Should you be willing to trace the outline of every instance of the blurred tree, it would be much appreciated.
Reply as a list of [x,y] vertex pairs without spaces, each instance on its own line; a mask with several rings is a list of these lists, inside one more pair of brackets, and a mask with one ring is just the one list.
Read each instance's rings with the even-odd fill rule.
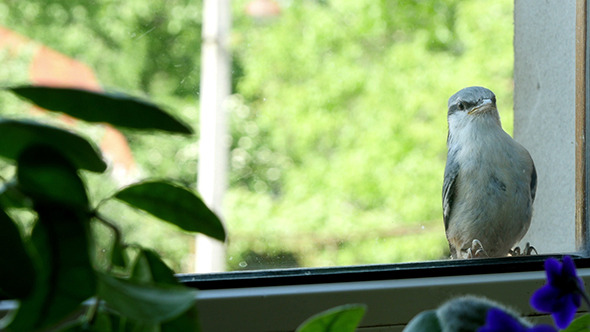
[[193,97],[198,92],[201,15],[201,2],[188,0],[148,1],[132,0],[119,3],[105,0],[90,1],[46,0],[17,1],[8,0],[3,2],[0,14],[4,25],[62,52],[92,65],[100,75],[101,81],[106,85],[161,96],[171,94],[183,97]]
[[[228,204],[228,223],[236,238],[245,239],[249,246],[236,239],[231,243],[237,252],[246,247],[275,252],[287,249],[299,253],[303,265],[334,265],[419,260],[444,257],[446,251],[441,216],[441,185],[446,153],[446,102],[450,95],[467,85],[485,85],[497,92],[503,116],[510,114],[512,101],[512,2],[502,1],[486,7],[486,15],[472,15],[484,3],[480,1],[360,1],[334,0],[284,2],[280,18],[263,22],[237,17],[235,57],[244,72],[237,85],[238,97],[232,102],[235,129],[232,149],[233,185]],[[510,130],[512,119],[504,117],[505,126]]]

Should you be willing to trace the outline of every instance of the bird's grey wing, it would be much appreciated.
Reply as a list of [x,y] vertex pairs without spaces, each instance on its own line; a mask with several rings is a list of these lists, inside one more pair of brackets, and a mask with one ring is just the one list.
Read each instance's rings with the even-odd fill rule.
[[537,181],[537,174],[536,169],[533,162],[533,166],[532,170],[530,187],[531,193],[531,199],[532,197],[531,205],[534,200],[536,195]]
[[455,185],[457,176],[459,172],[459,164],[455,160],[454,153],[449,153],[446,165],[444,174],[443,191],[443,218],[446,231],[447,230],[449,221],[450,214],[453,203],[455,191]]

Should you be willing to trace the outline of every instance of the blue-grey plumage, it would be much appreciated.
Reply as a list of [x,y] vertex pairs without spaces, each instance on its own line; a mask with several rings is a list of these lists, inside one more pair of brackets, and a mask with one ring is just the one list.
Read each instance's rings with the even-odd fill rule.
[[447,142],[448,151],[443,184],[443,218],[452,258],[485,257],[499,257],[508,255],[513,246],[525,235],[530,225],[537,182],[536,172],[532,158],[526,149],[514,140],[502,129],[494,92],[482,87],[467,87],[452,95],[448,102],[448,124],[449,128]]

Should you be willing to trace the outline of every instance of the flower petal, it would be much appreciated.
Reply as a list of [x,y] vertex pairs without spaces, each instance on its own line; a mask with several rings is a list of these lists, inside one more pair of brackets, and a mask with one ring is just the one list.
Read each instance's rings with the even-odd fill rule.
[[549,284],[553,284],[555,280],[559,280],[562,271],[561,270],[562,265],[557,259],[553,258],[549,258],[545,260],[545,264],[544,264],[546,272],[547,278],[547,280]]
[[564,301],[562,307],[558,310],[553,312],[552,315],[556,325],[561,329],[565,329],[572,321],[574,318],[576,311],[578,307],[571,301]]
[[553,312],[557,306],[561,305],[563,301],[560,297],[562,295],[560,289],[557,288],[549,284],[547,284],[539,289],[531,296],[530,303],[533,308],[539,311],[544,312]]
[[563,260],[562,273],[563,274],[575,279],[578,287],[581,292],[584,292],[584,284],[582,280],[578,277],[577,272],[574,261],[573,260],[570,256],[564,256]]
[[479,332],[524,332],[527,330],[516,319],[502,310],[495,308],[491,308],[488,312],[486,318],[486,324],[477,331]]
[[563,259],[563,263],[561,271],[562,276],[570,276],[577,277],[577,274],[575,265],[571,257],[569,256],[564,256]]
[[577,293],[576,294],[572,294],[570,295],[572,303],[574,304],[576,308],[579,308],[581,305],[581,295]]

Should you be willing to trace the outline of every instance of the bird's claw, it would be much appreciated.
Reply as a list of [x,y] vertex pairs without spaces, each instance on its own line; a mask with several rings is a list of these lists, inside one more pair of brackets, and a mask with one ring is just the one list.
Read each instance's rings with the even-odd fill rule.
[[509,251],[509,255],[514,257],[515,256],[529,256],[533,254],[538,255],[538,253],[536,249],[527,242],[521,253],[521,248],[517,246]]
[[483,247],[482,243],[477,239],[474,239],[472,242],[471,247],[467,249],[467,258],[487,257],[488,255]]

